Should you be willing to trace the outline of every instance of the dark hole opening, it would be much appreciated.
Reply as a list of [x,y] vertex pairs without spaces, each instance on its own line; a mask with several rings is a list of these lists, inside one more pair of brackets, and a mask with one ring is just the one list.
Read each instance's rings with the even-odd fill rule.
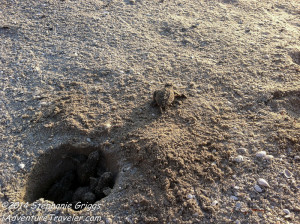
[[60,204],[70,205],[75,210],[80,210],[84,208],[88,205],[96,202],[109,195],[114,187],[118,172],[116,161],[114,161],[112,155],[105,155],[101,149],[94,147],[78,148],[68,145],[64,145],[43,155],[42,155],[29,176],[27,183],[25,196],[24,200],[31,203],[43,197],[46,200],[52,201],[56,204]]
[[299,65],[300,65],[300,51],[293,51],[295,52],[291,52],[290,55],[294,63],[295,63]]

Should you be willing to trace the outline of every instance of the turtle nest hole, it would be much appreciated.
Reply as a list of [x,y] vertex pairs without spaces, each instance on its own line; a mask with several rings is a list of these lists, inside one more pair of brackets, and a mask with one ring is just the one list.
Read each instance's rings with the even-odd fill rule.
[[300,65],[300,51],[292,51],[294,52],[290,52],[290,57],[291,57],[293,62],[299,65]]
[[[80,210],[87,206],[86,205],[94,203],[109,195],[114,187],[118,172],[117,162],[114,160],[112,155],[107,154],[105,155],[99,148],[93,147],[79,148],[68,145],[63,145],[42,155],[28,177],[24,200],[31,203],[41,198],[52,201],[56,204],[70,204],[74,210]],[[80,209],[74,209],[78,207],[78,203],[81,203]]]

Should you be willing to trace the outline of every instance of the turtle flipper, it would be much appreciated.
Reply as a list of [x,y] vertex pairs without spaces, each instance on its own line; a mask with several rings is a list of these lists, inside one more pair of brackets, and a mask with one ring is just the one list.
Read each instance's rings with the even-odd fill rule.
[[175,99],[186,99],[187,98],[186,94],[182,93],[180,93],[174,90],[174,95]]

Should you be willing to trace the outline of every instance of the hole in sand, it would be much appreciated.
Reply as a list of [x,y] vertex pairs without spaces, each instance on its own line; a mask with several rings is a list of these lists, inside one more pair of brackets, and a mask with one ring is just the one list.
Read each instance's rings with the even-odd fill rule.
[[300,51],[295,51],[290,53],[290,57],[291,57],[293,62],[299,65],[300,65]]
[[70,145],[63,145],[46,153],[40,157],[38,162],[33,169],[28,177],[24,200],[31,203],[41,198],[52,201],[56,204],[66,204],[71,205],[74,210],[81,210],[89,204],[92,204],[110,194],[115,184],[118,173],[118,169],[117,162],[111,154],[105,153],[99,148],[93,147],[78,148]]

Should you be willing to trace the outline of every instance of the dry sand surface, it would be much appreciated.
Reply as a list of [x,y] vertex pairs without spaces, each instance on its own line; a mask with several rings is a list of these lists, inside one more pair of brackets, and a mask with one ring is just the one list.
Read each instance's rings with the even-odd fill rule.
[[[55,223],[54,217],[91,217],[90,222],[107,223],[300,223],[300,152],[300,0],[73,0],[0,0],[0,182],[1,214],[3,223],[32,223],[27,216],[46,218],[41,223]],[[102,155],[100,164],[114,175],[114,187],[105,191],[97,185],[102,193],[108,196],[79,211],[52,206],[54,202],[47,200],[51,186],[60,186],[56,192],[75,191],[74,185],[67,187],[69,183],[60,179],[69,170],[81,172],[95,165],[82,165],[88,155],[98,150]],[[161,114],[160,108],[151,106],[153,92],[163,88],[166,83],[173,83],[174,89],[188,97],[173,103]],[[92,169],[94,181],[102,178]],[[60,221],[65,224],[76,221]]]

